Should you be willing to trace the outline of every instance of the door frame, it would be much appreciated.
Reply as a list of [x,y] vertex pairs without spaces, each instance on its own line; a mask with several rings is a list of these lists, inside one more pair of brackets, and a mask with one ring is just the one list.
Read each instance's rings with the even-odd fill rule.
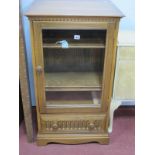
[[[114,37],[115,29],[116,25],[113,23],[105,21],[101,22],[78,22],[80,21],[75,22],[49,21],[33,21],[33,26],[34,38],[35,42],[34,43],[34,53],[35,51],[34,57],[35,61],[34,66],[34,72],[36,79],[36,87],[38,103],[40,112],[42,113],[46,113],[71,112],[92,112],[96,113],[101,112],[106,112],[109,107],[111,99],[111,91],[113,76],[111,76],[113,73],[114,57],[115,59],[114,50],[114,41],[115,43]],[[76,108],[72,107],[68,108],[60,107],[62,108],[50,108],[45,105],[45,96],[44,81],[45,81],[44,77],[44,73],[37,75],[36,70],[37,66],[42,66],[40,67],[44,68],[43,57],[42,39],[42,35],[41,30],[46,28],[47,29],[85,29],[87,30],[92,29],[96,30],[101,29],[106,29],[106,40],[104,64],[104,69],[102,85],[101,106],[102,107],[82,107]]]

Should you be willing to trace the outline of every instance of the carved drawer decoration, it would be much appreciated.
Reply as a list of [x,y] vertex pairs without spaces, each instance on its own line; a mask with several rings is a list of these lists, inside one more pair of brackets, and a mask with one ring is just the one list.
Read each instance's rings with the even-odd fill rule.
[[101,115],[97,116],[77,116],[74,115],[74,117],[72,116],[67,116],[69,117],[63,116],[60,119],[60,116],[56,118],[56,116],[46,115],[42,115],[41,120],[41,131],[47,133],[82,133],[90,132],[94,133],[95,132],[102,132],[104,131],[105,121],[105,116]]

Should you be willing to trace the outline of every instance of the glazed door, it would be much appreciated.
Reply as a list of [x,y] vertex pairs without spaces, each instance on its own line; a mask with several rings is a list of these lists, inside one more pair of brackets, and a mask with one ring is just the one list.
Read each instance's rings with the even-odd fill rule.
[[106,64],[107,40],[107,23],[87,23],[73,23],[49,22],[35,22],[34,25],[35,52],[35,64],[36,80],[38,101],[41,113],[74,112],[98,112],[103,111],[105,107],[104,98],[104,84]]

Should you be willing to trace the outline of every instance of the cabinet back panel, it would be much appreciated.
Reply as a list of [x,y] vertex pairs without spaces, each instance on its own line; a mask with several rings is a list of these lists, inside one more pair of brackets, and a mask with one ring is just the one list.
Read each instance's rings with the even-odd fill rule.
[[[55,43],[56,41],[65,40],[77,43],[79,42],[83,42],[85,40],[89,40],[89,42],[99,41],[100,42],[105,43],[106,34],[106,30],[57,30],[43,29],[42,31],[43,43]],[[74,37],[75,35],[79,35],[80,37],[77,41]]]
[[46,72],[85,72],[85,71],[90,72],[94,71],[98,72],[102,72],[103,71],[104,55],[104,49],[50,49],[46,48],[45,50],[44,48],[44,68]]

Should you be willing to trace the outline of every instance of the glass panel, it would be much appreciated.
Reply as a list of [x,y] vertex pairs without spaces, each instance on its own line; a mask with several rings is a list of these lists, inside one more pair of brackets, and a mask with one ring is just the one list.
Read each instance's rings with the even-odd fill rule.
[[70,48],[75,47],[88,48],[92,47],[99,48],[104,48],[105,44],[106,32],[105,30],[50,30],[44,29],[43,31],[42,29],[43,39],[43,47],[51,47],[49,48],[61,47],[59,43],[59,42],[63,40],[67,41],[68,45]]
[[93,95],[95,95],[98,101],[101,93],[103,74],[104,56],[105,52],[105,48],[106,30],[51,30],[47,30],[42,30],[43,44],[44,67],[45,81],[46,99],[46,103],[51,105],[56,104],[94,104],[95,100],[94,101]]

